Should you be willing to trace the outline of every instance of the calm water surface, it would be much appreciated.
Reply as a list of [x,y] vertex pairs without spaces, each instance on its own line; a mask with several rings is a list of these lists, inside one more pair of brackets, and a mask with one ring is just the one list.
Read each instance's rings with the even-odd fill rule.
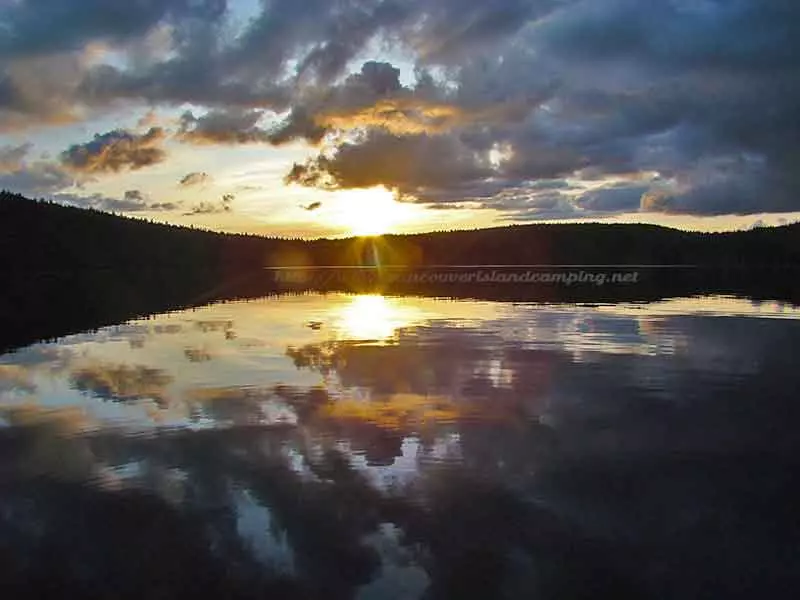
[[2,597],[171,598],[175,597],[376,599],[493,598],[795,598],[800,580],[797,467],[800,311],[728,298],[697,298],[646,305],[532,305],[346,295],[304,295],[219,305],[142,320],[37,345],[0,357],[0,593]]

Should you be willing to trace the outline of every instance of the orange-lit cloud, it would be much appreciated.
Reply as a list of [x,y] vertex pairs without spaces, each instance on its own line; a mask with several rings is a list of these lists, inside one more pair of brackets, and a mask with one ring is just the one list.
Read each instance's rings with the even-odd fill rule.
[[167,156],[166,150],[162,147],[166,137],[166,131],[162,128],[154,127],[142,135],[123,130],[116,130],[101,134],[96,134],[92,141],[82,144],[73,145],[62,153],[61,162],[66,168],[79,173],[91,175],[109,173],[117,173],[124,170],[137,170],[163,162]]

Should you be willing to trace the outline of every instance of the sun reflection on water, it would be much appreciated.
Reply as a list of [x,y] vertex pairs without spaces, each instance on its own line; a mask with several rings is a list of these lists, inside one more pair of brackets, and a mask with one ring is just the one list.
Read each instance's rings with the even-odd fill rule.
[[422,320],[422,312],[398,298],[388,298],[377,294],[354,296],[349,303],[338,309],[338,313],[335,318],[334,328],[341,337],[352,340],[365,341],[384,342],[393,338],[398,330],[412,325]]

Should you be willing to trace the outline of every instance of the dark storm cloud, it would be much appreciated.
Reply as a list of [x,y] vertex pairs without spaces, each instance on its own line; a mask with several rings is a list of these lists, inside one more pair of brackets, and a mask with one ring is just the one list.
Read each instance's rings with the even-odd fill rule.
[[144,134],[138,134],[123,130],[116,130],[103,134],[96,134],[92,141],[82,144],[73,145],[61,154],[61,161],[64,166],[74,171],[86,174],[116,173],[125,170],[137,170],[163,162],[168,155],[162,146],[167,134],[162,128],[154,127]]
[[[618,75],[621,69],[630,82],[625,96],[595,93],[595,98],[624,99],[598,112],[614,117],[609,123],[627,128],[634,166],[659,171],[674,179],[672,189],[644,200],[651,209],[655,204],[673,211],[709,214],[797,209],[797,153],[793,148],[800,117],[796,107],[800,98],[800,77],[797,70],[800,5],[780,0],[773,2],[667,2],[642,4],[628,1],[584,3],[572,11],[560,13],[542,37],[541,47],[566,64]],[[612,138],[607,129],[600,128],[602,142]],[[699,169],[698,164],[715,166]],[[737,164],[744,168],[728,168]]]
[[414,10],[427,13],[424,18],[417,21],[412,38],[418,51],[425,61],[440,63],[458,63],[466,53],[484,49],[493,42],[513,35],[529,22],[546,15],[559,6],[567,4],[572,0],[505,0],[490,3],[477,0],[441,0],[433,3],[417,2]]
[[[488,5],[478,1],[433,3],[420,0],[387,0],[347,1],[334,4],[321,0],[298,3],[293,0],[276,0],[263,6],[261,13],[242,30],[231,35],[222,11],[205,10],[205,18],[175,21],[173,39],[175,50],[168,58],[139,70],[102,64],[89,70],[82,79],[79,96],[94,102],[106,102],[119,98],[137,99],[178,104],[184,102],[218,107],[261,108],[283,112],[297,104],[292,98],[296,83],[304,90],[309,86],[327,86],[343,73],[349,62],[379,36],[429,57],[450,54],[473,43],[498,39],[523,27],[525,18],[540,14],[559,2],[551,1],[506,0]],[[81,38],[86,42],[108,38],[98,34]],[[166,15],[160,22],[172,22]]]
[[[159,33],[177,43],[177,32],[186,29],[189,23],[219,23],[225,11],[226,0],[166,0],[162,2],[117,0],[29,0],[18,2],[4,2],[0,7],[0,94],[0,128],[11,129],[68,122],[85,118],[84,108],[102,109],[119,99],[128,98],[134,82],[152,78],[147,73],[161,63],[167,50],[154,43]],[[109,84],[113,85],[122,73],[112,69],[106,71],[102,62],[110,49],[130,59],[129,83],[106,95],[107,86],[98,84],[95,72],[112,76]],[[150,86],[143,83],[146,89],[160,85],[155,82]]]
[[[756,212],[760,206],[776,211],[791,211],[797,209],[797,191],[800,179],[795,172],[781,172],[762,157],[751,155],[738,155],[699,160],[696,164],[653,186],[641,197],[642,210],[697,214],[750,214]],[[756,200],[761,200],[762,204],[757,204]]]
[[387,62],[368,61],[363,64],[359,72],[350,75],[339,85],[331,87],[304,100],[304,104],[294,109],[284,130],[312,142],[319,142],[326,132],[374,128],[400,135],[428,133],[444,133],[468,121],[478,121],[481,117],[479,111],[471,107],[468,113],[447,97],[446,91],[439,86],[424,72],[418,72],[416,84],[404,87],[400,81],[400,69]]
[[350,59],[361,50],[380,28],[409,13],[407,7],[395,7],[395,2],[345,2],[333,5],[324,0],[297,2],[290,0],[276,0],[263,5],[261,14],[233,39],[221,40],[224,20],[216,18],[181,26],[177,32],[178,50],[172,57],[144,70],[132,71],[106,65],[90,71],[82,87],[82,94],[97,99],[129,98],[178,104],[185,102],[222,108],[265,109],[282,112],[292,108],[292,79],[327,84],[341,73]]
[[[462,110],[477,100],[507,98],[511,89],[537,97],[521,103],[509,119],[461,123],[459,138],[479,156],[500,146],[506,154],[484,183],[487,190],[498,187],[498,179],[511,183],[573,176],[594,180],[644,171],[659,173],[671,183],[669,193],[657,189],[658,203],[651,195],[642,200],[646,208],[703,214],[797,210],[799,154],[793,149],[800,121],[800,76],[797,67],[800,7],[794,2],[757,3],[604,1],[572,3],[536,26],[496,46],[494,69],[489,59],[463,60],[450,77],[456,90],[447,100]],[[624,191],[612,186],[608,191],[589,193],[575,202],[578,215],[590,212],[622,212],[636,209],[636,185]],[[317,165],[335,180],[343,177],[337,154],[322,157]],[[698,163],[742,163],[749,163],[744,171],[713,167],[711,179],[698,171]],[[501,71],[516,62],[527,66],[516,71],[515,77],[501,78]],[[508,200],[500,195],[494,196],[498,209]],[[353,147],[345,144],[346,157],[353,154]],[[317,181],[330,182],[330,177],[315,177]],[[525,184],[517,190],[525,198]],[[371,162],[382,161],[376,153]]]
[[0,32],[0,57],[26,56],[72,50],[83,47],[88,41],[118,44],[133,40],[143,35],[159,23],[187,17],[204,18],[219,16],[225,9],[227,0],[161,0],[157,1],[105,0],[83,0],[70,2],[63,0],[30,0],[19,2],[4,2],[0,7],[0,17],[5,25]]
[[325,135],[326,131],[324,127],[318,124],[314,116],[303,107],[297,107],[293,108],[288,116],[273,130],[268,133],[268,141],[274,145],[281,145],[290,142],[294,140],[301,139],[313,144],[319,143]]
[[[170,39],[173,52],[150,64],[127,67],[83,64],[71,78],[75,88],[64,91],[64,104],[75,103],[102,105],[123,98],[178,104],[184,102],[217,107],[259,108],[292,113],[284,128],[276,133],[276,141],[299,135],[318,140],[322,133],[312,119],[304,118],[302,107],[305,98],[291,98],[298,82],[301,90],[322,89],[343,73],[348,62],[379,34],[386,38],[406,39],[417,50],[427,52],[444,41],[450,48],[473,39],[492,39],[523,26],[520,17],[531,13],[534,7],[549,3],[512,1],[496,3],[490,8],[479,2],[445,2],[436,5],[418,0],[401,2],[374,0],[339,3],[335,6],[318,0],[312,3],[278,0],[263,7],[261,14],[242,30],[232,36],[220,4],[203,3],[191,19],[177,19],[173,16],[185,16],[188,6],[175,2],[138,10],[127,5],[122,13],[132,12],[129,26],[104,22],[108,10],[91,11],[94,1],[70,13],[63,36],[73,40],[68,48],[81,51],[91,43],[103,42],[119,49],[168,23],[172,27]],[[38,7],[46,23],[59,5],[52,3]],[[451,22],[458,35],[446,31]],[[16,91],[16,82],[11,82],[11,92]]]
[[287,182],[331,188],[367,188],[379,185],[384,185],[403,194],[414,194],[424,189],[433,193],[438,189],[447,189],[453,185],[485,178],[490,175],[490,170],[478,160],[454,137],[418,135],[414,136],[397,136],[384,133],[373,132],[354,142],[341,145],[332,159],[322,156],[307,163],[295,165],[287,177]]
[[561,179],[543,179],[530,183],[529,188],[536,190],[561,190],[570,188],[570,185],[568,181]]
[[276,126],[268,129],[259,124],[267,115],[266,111],[254,109],[229,108],[222,110],[213,110],[199,117],[188,111],[183,114],[179,121],[179,128],[176,138],[183,142],[198,145],[237,145],[262,143],[278,146],[297,139],[302,139],[314,143],[321,141],[326,129],[318,125],[314,117],[306,112],[304,108],[295,107],[285,119]]
[[[543,45],[561,55],[592,62],[621,59],[681,68],[709,67],[750,71],[754,69],[781,69],[796,67],[796,51],[799,45],[800,24],[797,20],[798,6],[791,0],[773,0],[766,2],[747,0],[674,0],[643,3],[636,0],[598,0],[576,3],[572,10],[560,12],[552,21],[542,37]],[[683,44],[673,43],[680,38]]]
[[[298,138],[324,145],[318,158],[294,167],[287,180],[305,185],[346,188],[383,184],[421,202],[478,202],[503,208],[516,192],[524,205],[534,196],[530,186],[539,180],[579,179],[615,182],[636,172],[661,175],[639,200],[644,208],[701,214],[744,213],[800,209],[800,154],[795,150],[800,123],[800,4],[790,0],[654,0],[645,3],[632,0],[346,0],[341,2],[278,0],[263,4],[257,16],[239,28],[230,26],[224,2],[75,2],[70,10],[55,0],[7,5],[4,17],[15,26],[0,33],[0,126],[8,128],[38,121],[49,123],[78,118],[82,108],[103,108],[124,100],[175,105],[189,103],[212,112],[185,118],[181,137],[195,143],[285,143]],[[625,193],[608,183],[609,191],[568,197],[576,215],[635,210],[633,187]],[[416,81],[408,84],[394,65],[370,60],[348,77],[354,59],[383,45],[406,52],[416,62]],[[125,63],[104,64],[100,43],[132,58]],[[717,166],[745,162],[740,172]],[[416,156],[440,164],[439,172]],[[41,33],[58,21],[53,33]]]
[[648,186],[622,184],[599,189],[584,193],[575,203],[580,207],[591,211],[604,212],[632,212],[639,208],[642,196],[649,190]]
[[268,138],[268,133],[257,125],[264,116],[263,111],[230,109],[225,111],[213,111],[201,117],[197,117],[191,112],[184,113],[180,120],[180,128],[177,138],[184,142],[196,144],[243,144],[265,142]]

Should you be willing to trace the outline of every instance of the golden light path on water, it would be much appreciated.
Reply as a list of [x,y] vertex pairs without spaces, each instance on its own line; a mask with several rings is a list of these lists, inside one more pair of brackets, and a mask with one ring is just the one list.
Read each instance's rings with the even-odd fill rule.
[[[348,385],[335,375],[337,366],[311,362],[307,367],[298,368],[297,356],[307,361],[314,354],[347,357],[352,345],[375,346],[375,353],[358,353],[358,360],[377,360],[363,364],[360,373],[378,369],[386,376],[410,377],[431,365],[408,361],[419,347],[432,344],[440,349],[437,357],[473,347],[483,356],[468,365],[451,365],[467,372],[465,378],[478,373],[500,386],[509,385],[522,376],[504,349],[510,345],[526,350],[558,348],[577,363],[598,355],[666,356],[689,352],[687,336],[672,325],[670,319],[696,316],[800,319],[798,308],[726,297],[680,299],[647,304],[624,304],[599,306],[520,304],[364,295],[331,294],[282,297],[222,304],[158,316],[34,346],[0,358],[0,409],[21,406],[76,410],[86,417],[117,422],[180,426],[206,411],[209,397],[220,407],[231,397],[230,389],[267,390],[281,385],[297,388],[326,387],[338,397],[370,395],[366,386]],[[292,412],[273,399],[263,405],[276,420]],[[358,367],[354,353],[345,375]],[[393,375],[402,366],[412,370]],[[297,353],[294,359],[286,353],[293,348]]]
[[424,322],[424,311],[417,306],[380,295],[357,295],[351,299],[350,303],[340,308],[338,315],[334,314],[333,324],[334,328],[343,338],[348,339],[376,341],[384,341],[390,339],[398,329]]

